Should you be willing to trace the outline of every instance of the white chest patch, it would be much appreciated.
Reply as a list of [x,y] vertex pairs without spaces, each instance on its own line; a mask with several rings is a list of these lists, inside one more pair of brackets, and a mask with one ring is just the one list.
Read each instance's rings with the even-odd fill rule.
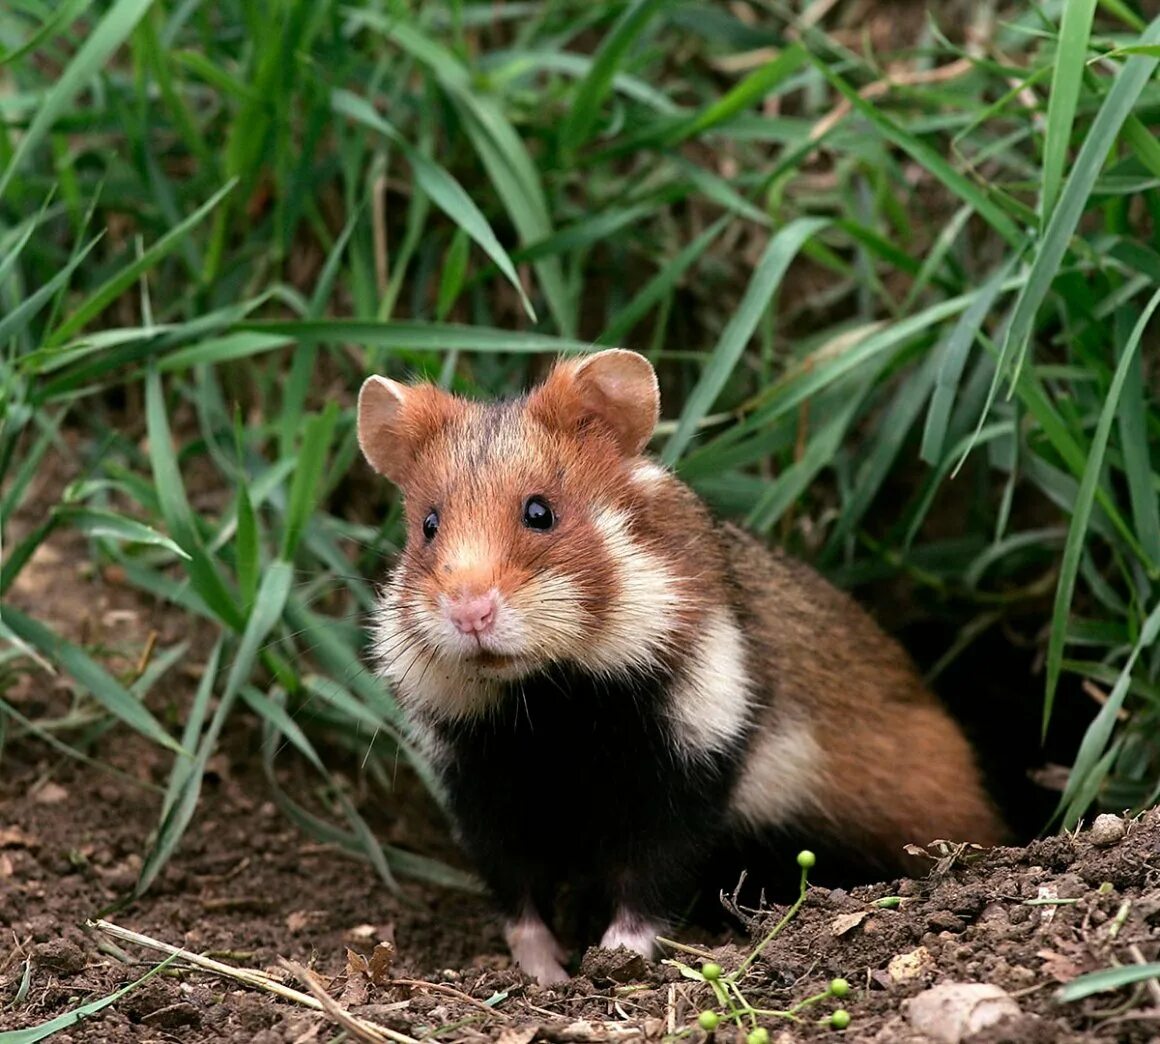
[[737,743],[750,718],[750,682],[746,667],[744,638],[728,611],[718,609],[707,613],[702,633],[688,653],[688,668],[674,690],[670,712],[674,719],[674,734],[678,747],[686,757],[694,758],[727,750]]
[[662,559],[631,537],[628,518],[621,512],[609,509],[597,514],[595,525],[615,566],[619,589],[600,633],[579,659],[582,665],[596,672],[620,673],[634,667],[646,667],[655,662],[658,654],[670,645],[673,631],[672,621],[678,605],[676,579]]
[[808,723],[790,719],[778,723],[757,737],[744,765],[730,802],[732,814],[748,827],[757,829],[785,824],[803,813],[818,811],[818,797],[824,764],[823,752]]

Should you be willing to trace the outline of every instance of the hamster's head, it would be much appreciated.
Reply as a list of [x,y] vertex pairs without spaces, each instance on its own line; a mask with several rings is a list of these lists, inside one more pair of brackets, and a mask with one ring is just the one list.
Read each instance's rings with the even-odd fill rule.
[[386,676],[407,694],[444,685],[452,703],[456,687],[475,681],[511,681],[558,663],[572,663],[599,673],[644,665],[668,639],[663,621],[679,597],[665,581],[663,565],[643,542],[637,521],[643,496],[670,480],[662,469],[640,457],[657,424],[660,395],[651,363],[635,352],[608,350],[558,364],[546,381],[518,400],[492,403],[465,401],[428,384],[406,385],[374,375],[365,381],[358,400],[359,445],[371,466],[403,491],[406,543],[380,605],[375,650]]

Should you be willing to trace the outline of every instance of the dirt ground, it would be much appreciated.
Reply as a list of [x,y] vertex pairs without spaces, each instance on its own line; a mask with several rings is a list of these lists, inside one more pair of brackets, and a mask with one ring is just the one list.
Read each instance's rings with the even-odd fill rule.
[[[673,1038],[706,1041],[696,1015],[714,1002],[709,985],[683,977],[675,966],[589,951],[578,976],[562,989],[540,989],[511,968],[491,906],[483,896],[410,884],[394,895],[366,864],[302,835],[275,807],[259,763],[257,734],[239,727],[211,763],[198,813],[180,849],[146,898],[106,915],[125,928],[239,968],[263,970],[301,991],[304,981],[278,962],[285,958],[311,969],[338,1010],[324,1014],[207,972],[174,965],[88,1020],[56,1034],[53,1041],[162,1042],[224,1041],[275,1044],[338,1040],[564,1042]],[[1057,986],[1083,972],[1160,957],[1160,812],[1130,823],[1125,838],[1099,847],[1087,835],[1051,838],[942,869],[930,876],[843,891],[812,888],[798,914],[756,959],[739,985],[753,1007],[781,1010],[822,991],[836,975],[849,980],[849,1028],[839,1032],[821,1023],[837,1005],[830,997],[802,1011],[798,1021],[763,1016],[773,1044],[837,1038],[885,1043],[954,1039],[944,1018],[934,1038],[914,1033],[908,1001],[933,985],[948,982],[988,982],[1004,990],[1021,1012],[967,1039],[979,1044],[1050,1041],[1160,1041],[1160,987],[1135,987],[1065,1006],[1056,997]],[[65,758],[37,739],[11,738],[0,751],[0,1032],[33,1026],[130,984],[156,965],[161,955],[84,927],[132,890],[155,821],[168,759],[131,733],[117,728],[98,737],[92,764]],[[64,535],[38,553],[13,595],[18,606],[37,610],[116,669],[138,658],[152,631],[162,647],[188,635],[188,620],[145,601],[110,574],[94,574],[84,559],[85,546]],[[384,810],[365,799],[360,810],[395,843],[454,860],[436,809],[411,795],[402,808]],[[20,678],[3,695],[29,718],[68,706],[67,681],[35,673]],[[741,933],[717,937],[677,929],[683,943],[708,949],[728,974],[754,945]],[[196,633],[185,670],[175,668],[153,710],[172,719],[202,660]],[[282,786],[307,802],[313,782],[288,760]],[[785,908],[776,907],[752,916],[751,936],[759,939]],[[379,1026],[385,1035],[340,1025],[344,1011]],[[742,1041],[745,1034],[722,1022],[715,1040]],[[701,957],[673,948],[667,956],[699,966]],[[887,895],[903,897],[892,909],[871,905]]]
[[[561,990],[540,989],[510,969],[490,906],[482,897],[409,885],[401,897],[390,893],[366,865],[301,836],[264,797],[264,782],[249,763],[221,760],[207,786],[204,805],[181,850],[148,897],[110,917],[133,931],[242,967],[264,969],[302,988],[277,962],[283,956],[310,967],[347,1010],[409,1037],[446,1040],[618,1040],[681,1033],[700,1041],[697,1012],[713,1004],[708,985],[682,978],[675,967],[588,953],[581,974]],[[1024,1014],[969,1039],[976,1041],[1154,1041],[1160,1007],[1146,989],[1064,1006],[1055,1000],[1055,987],[1080,972],[1157,956],[1160,915],[1160,814],[1130,824],[1126,839],[1098,848],[1085,835],[1047,839],[930,877],[844,891],[812,888],[801,911],[761,954],[743,981],[744,995],[756,1007],[783,1009],[822,990],[834,975],[850,980],[848,1040],[927,1041],[910,1033],[906,1001],[933,984],[948,981],[993,983],[1008,992]],[[7,941],[0,962],[0,1006],[9,1005],[31,965],[25,1000],[0,1012],[0,1030],[31,1026],[132,982],[157,962],[155,953],[87,931],[83,924],[132,887],[156,805],[156,795],[90,766],[59,763],[22,744],[8,750],[0,806],[0,926]],[[264,1044],[333,1040],[338,1028],[329,1017],[200,971],[172,970],[135,990],[89,1021],[57,1035],[57,1041],[252,1041]],[[801,1023],[764,1018],[774,1041],[827,1039],[836,1032],[815,1022],[836,1006],[832,999],[809,1009]],[[727,973],[738,966],[750,945],[739,936],[712,951]],[[360,964],[381,939],[394,943],[393,962]],[[783,911],[776,908],[754,918],[755,936]],[[879,909],[872,901],[892,894],[904,897],[896,909]],[[697,966],[699,958],[675,950],[671,955]],[[737,1038],[722,1026],[717,1039]]]

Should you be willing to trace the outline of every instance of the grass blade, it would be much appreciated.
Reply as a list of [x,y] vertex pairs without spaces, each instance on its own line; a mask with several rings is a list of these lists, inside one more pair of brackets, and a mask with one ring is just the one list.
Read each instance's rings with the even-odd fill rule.
[[589,138],[599,118],[602,104],[611,89],[614,77],[633,43],[644,30],[655,13],[663,6],[666,0],[632,0],[597,50],[593,61],[586,75],[579,85],[559,133],[559,146],[565,152],[575,151]]
[[254,321],[243,324],[243,329],[289,336],[300,343],[355,343],[402,352],[428,351],[441,353],[451,351],[493,353],[552,353],[561,354],[591,351],[592,345],[588,342],[523,331],[511,331],[449,323],[414,321],[373,322],[368,320],[329,319],[325,320],[282,320]]
[[71,526],[94,538],[109,538],[131,543],[162,547],[188,561],[191,557],[177,543],[143,523],[107,511],[66,505],[54,509],[54,515],[58,522]]
[[166,968],[177,959],[175,955],[167,958],[140,978],[105,997],[83,1005],[37,1026],[19,1030],[0,1032],[0,1044],[34,1044],[89,1018],[113,1004],[132,991],[147,982]]
[[1116,369],[1093,436],[1073,510],[1058,581],[1046,661],[1046,687],[1042,722],[1044,734],[1049,724],[1066,640],[1068,620],[1078,570],[1087,535],[1088,525],[1104,463],[1105,452],[1112,425],[1118,412],[1121,393],[1131,370],[1131,365],[1148,323],[1160,302],[1160,289],[1150,299],[1126,344]]
[[1153,471],[1149,449],[1148,420],[1148,407],[1146,403],[1143,352],[1137,352],[1131,360],[1121,399],[1119,415],[1119,442],[1123,457],[1134,526],[1145,552],[1154,564],[1160,564],[1160,499],[1157,495],[1157,479]]
[[410,164],[420,187],[438,207],[484,250],[515,289],[528,316],[535,322],[536,313],[522,286],[511,259],[495,235],[489,223],[465,190],[444,168],[434,163],[412,146],[391,124],[378,114],[367,100],[344,90],[335,90],[331,96],[334,110],[378,131],[400,148]]
[[160,822],[149,850],[145,855],[132,896],[137,899],[146,893],[175,852],[196,810],[208,761],[216,748],[223,725],[232,708],[232,700],[222,699],[216,708],[209,727],[198,742],[218,674],[223,642],[219,638],[207,662],[188,714],[182,737],[182,746],[191,756],[176,759],[172,768],[162,806]]
[[325,462],[339,417],[337,403],[330,402],[323,411],[310,419],[305,428],[292,482],[286,514],[281,556],[285,561],[292,561],[309,519],[315,508],[325,471]]
[[1050,91],[1044,145],[1039,213],[1043,225],[1048,222],[1054,209],[1065,167],[1074,118],[1085,69],[1088,43],[1097,0],[1070,0],[1064,4]]
[[831,84],[849,101],[854,110],[870,121],[886,138],[909,155],[943,184],[946,188],[968,204],[1002,236],[1010,246],[1017,248],[1023,243],[1023,236],[1015,222],[972,180],[957,170],[930,146],[886,116],[879,106],[865,99],[849,84],[818,57],[814,55],[814,64]]
[[1084,811],[1087,801],[1077,802],[1077,795],[1089,789],[1088,784],[1112,737],[1124,700],[1130,690],[1132,672],[1141,653],[1150,648],[1160,635],[1160,604],[1157,604],[1147,618],[1141,632],[1115,682],[1108,697],[1086,730],[1055,815],[1063,815],[1065,828],[1070,829]]
[[144,705],[84,651],[43,625],[10,606],[4,606],[4,622],[19,638],[70,675],[111,715],[152,741],[178,754],[184,754],[182,748],[166,731]]
[[[1088,132],[1043,234],[1025,286],[1017,299],[1000,355],[992,388],[984,410],[984,417],[989,410],[999,383],[1012,369],[1016,376],[1022,368],[1035,318],[1056,276],[1101,170],[1121,128],[1151,77],[1160,59],[1138,54],[1128,59],[1118,74]],[[1160,42],[1160,18],[1156,18],[1140,38],[1146,43]]]
[[723,96],[704,109],[664,132],[661,141],[662,147],[671,148],[689,138],[702,134],[727,121],[740,113],[751,109],[760,102],[776,87],[798,71],[808,59],[808,54],[800,44],[792,44],[772,60],[755,70]]
[[1074,1002],[1098,993],[1117,989],[1150,979],[1160,978],[1160,963],[1145,963],[1109,968],[1079,976],[1063,986],[1057,992],[1057,997],[1062,1002]]
[[984,321],[991,314],[994,303],[1017,259],[1013,257],[1009,262],[998,269],[986,281],[967,309],[961,316],[940,351],[940,362],[934,391],[926,418],[920,455],[926,463],[937,464],[942,458],[942,451],[952,412],[956,402],[959,383],[970,350]]
[[729,224],[730,219],[727,215],[718,219],[680,250],[677,255],[655,274],[649,281],[613,319],[599,339],[599,344],[610,345],[620,344],[637,323],[654,307],[674,291],[680,278],[706,251]]
[[23,135],[0,179],[0,200],[4,196],[14,175],[78,94],[99,72],[111,54],[128,37],[153,0],[117,0],[87,36],[83,44],[47,93],[28,128]]
[[49,347],[61,345],[97,316],[140,277],[169,253],[187,241],[190,230],[215,209],[219,202],[226,197],[236,184],[234,178],[179,224],[171,229],[131,263],[127,265],[87,297],[68,318],[57,327],[48,342]]
[[146,427],[149,441],[148,450],[162,515],[173,539],[189,556],[187,568],[193,588],[222,621],[235,630],[241,630],[244,619],[235,599],[226,586],[215,561],[207,552],[200,537],[195,520],[184,489],[166,413],[160,375],[152,369],[146,378]]
[[664,462],[671,466],[679,459],[738,363],[747,344],[791,262],[805,242],[828,224],[827,220],[819,218],[799,218],[783,228],[772,238],[756,268],[744,296],[717,343],[701,377],[682,411],[677,427],[666,444],[661,455]]

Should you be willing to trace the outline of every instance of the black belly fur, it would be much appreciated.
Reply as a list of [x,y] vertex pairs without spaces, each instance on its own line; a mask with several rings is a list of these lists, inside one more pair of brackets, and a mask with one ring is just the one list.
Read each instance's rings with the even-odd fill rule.
[[494,713],[474,720],[440,724],[436,730],[449,749],[444,778],[460,839],[507,914],[514,917],[530,902],[548,917],[558,888],[563,885],[587,895],[606,911],[619,905],[651,917],[677,914],[725,831],[728,798],[741,750],[691,759],[678,754],[666,716],[667,694],[673,683],[672,675],[662,671],[620,680],[599,679],[573,668],[558,667],[510,684]]

